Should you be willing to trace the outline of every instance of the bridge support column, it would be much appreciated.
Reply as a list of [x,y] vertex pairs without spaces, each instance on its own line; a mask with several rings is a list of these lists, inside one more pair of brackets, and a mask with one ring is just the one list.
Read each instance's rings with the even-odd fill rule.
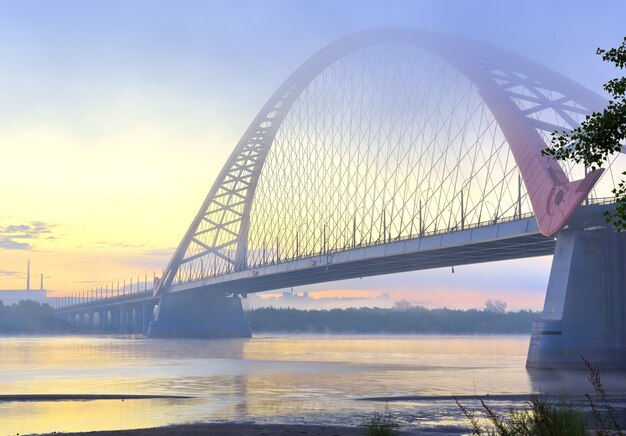
[[143,312],[143,307],[141,303],[141,302],[134,304],[134,312],[135,316],[134,323],[134,333],[137,334],[142,334],[143,332],[143,323],[144,325],[143,317],[144,313]]
[[128,331],[131,333],[137,333],[138,329],[138,319],[139,315],[137,309],[136,304],[132,304],[134,305],[129,306],[129,324]]
[[108,325],[108,329],[112,332],[119,332],[121,327],[121,308],[119,307],[111,306],[109,309],[111,316],[110,324]]
[[237,337],[251,337],[250,327],[244,316],[241,300],[237,297],[228,297],[198,290],[166,294],[160,298],[157,318],[151,322],[148,331],[148,337],[226,338]]
[[151,301],[143,301],[141,304],[141,311],[142,315],[141,318],[142,320],[141,333],[147,335],[149,326],[153,319],[154,305]]
[[626,233],[617,233],[609,229],[592,230],[565,230],[558,235],[542,317],[534,323],[527,360],[526,368],[554,368],[583,367],[581,356],[603,369],[626,367]]
[[123,305],[120,305],[119,312],[119,324],[118,328],[120,333],[126,333],[127,328],[128,324],[128,312],[127,308]]
[[98,312],[98,317],[99,321],[98,330],[99,332],[103,332],[106,328],[106,310],[102,309],[101,308]]

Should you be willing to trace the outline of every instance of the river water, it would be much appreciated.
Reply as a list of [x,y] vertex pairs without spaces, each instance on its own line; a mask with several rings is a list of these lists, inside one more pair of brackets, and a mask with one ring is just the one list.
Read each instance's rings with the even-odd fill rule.
[[[388,402],[389,410],[406,429],[418,431],[435,428],[452,430],[463,424],[461,415],[450,395],[466,395],[592,392],[584,372],[527,372],[524,368],[529,336],[261,336],[246,340],[159,340],[130,337],[61,336],[57,337],[4,337],[0,339],[0,394],[125,394],[180,395],[193,398],[74,401],[0,402],[0,435],[47,432],[137,428],[179,423],[217,421],[336,424],[357,425],[366,417],[385,408],[385,401],[361,400],[368,397],[411,396],[439,397]],[[614,392],[626,392],[626,376],[622,374],[603,374],[605,383]],[[511,402],[501,399],[490,404],[501,409],[511,406]],[[474,408],[473,399],[465,404]]]

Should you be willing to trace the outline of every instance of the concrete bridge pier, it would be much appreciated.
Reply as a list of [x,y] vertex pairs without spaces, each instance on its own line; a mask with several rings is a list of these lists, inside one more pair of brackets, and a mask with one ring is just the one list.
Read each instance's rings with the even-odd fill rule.
[[150,324],[153,320],[154,309],[155,307],[154,303],[150,301],[142,301],[141,304],[141,333],[142,333],[147,335]]
[[251,331],[249,325],[245,319],[240,298],[236,296],[228,297],[223,294],[210,293],[199,289],[197,290],[166,294],[160,298],[158,312],[155,320],[150,323],[148,331],[148,337],[223,338],[251,338]]
[[92,331],[93,329],[92,314],[88,312],[83,312],[80,316],[80,324],[82,329],[86,331]]
[[120,329],[122,333],[134,333],[134,323],[133,308],[131,304],[126,304],[122,306],[122,318],[121,329]]
[[140,334],[144,333],[143,327],[144,321],[144,317],[143,302],[135,302],[130,307],[130,321],[129,332],[136,334]]
[[110,308],[105,308],[102,313],[103,313],[102,324],[102,330],[104,331],[108,331],[112,329],[113,322],[112,309]]
[[121,330],[119,330],[121,323],[121,307],[112,306],[109,308],[110,316],[110,321],[107,327],[108,331],[114,331],[116,332]]
[[75,314],[71,313],[67,313],[69,314],[66,314],[65,319],[73,328],[77,328],[77,322]]
[[626,233],[617,233],[611,229],[601,228],[593,230],[564,230],[558,235],[542,317],[534,323],[527,360],[526,368],[575,368],[583,366],[581,356],[603,369],[626,368]]
[[123,304],[119,306],[118,316],[118,320],[117,318],[118,323],[117,328],[120,333],[125,333],[128,323],[128,312],[125,306]]
[[106,310],[99,309],[97,313],[98,313],[98,330],[101,332],[105,330],[106,326]]
[[136,309],[136,305],[134,305],[130,304],[128,308],[128,315],[129,313],[127,331],[130,333],[136,333],[137,331],[138,319],[138,314]]

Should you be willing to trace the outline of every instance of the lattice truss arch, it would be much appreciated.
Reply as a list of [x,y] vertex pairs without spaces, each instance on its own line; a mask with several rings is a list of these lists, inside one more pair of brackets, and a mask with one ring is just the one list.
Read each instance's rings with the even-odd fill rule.
[[[476,168],[463,172],[461,160],[470,160],[488,172],[499,166],[504,181],[483,187],[484,199],[498,191],[501,199],[505,190],[518,199],[499,212],[500,203],[486,214],[488,219],[496,219],[506,213],[519,215],[532,207],[536,214],[546,215],[546,234],[561,225],[550,217],[555,216],[564,222],[566,213],[559,210],[568,202],[578,202],[592,188],[598,177],[589,177],[576,185],[568,186],[570,178],[576,180],[587,175],[578,168],[566,168],[567,175],[557,164],[536,160],[537,151],[544,147],[551,131],[576,128],[585,115],[604,106],[603,99],[566,78],[523,58],[489,46],[444,35],[407,31],[381,30],[350,35],[321,50],[293,73],[269,100],[244,134],[211,189],[155,289],[155,295],[165,291],[174,283],[197,280],[203,277],[243,270],[255,265],[314,254],[364,243],[383,242],[399,236],[419,235],[429,231],[462,227],[470,208],[476,222],[483,216],[484,202],[471,205],[463,196],[463,191],[478,173]],[[325,82],[319,79],[334,68],[346,74],[357,68],[344,62],[352,54],[376,47],[386,47],[391,44],[408,46],[430,53],[465,78],[477,92],[481,102],[476,102],[469,88],[442,89],[443,95],[455,94],[451,104],[466,104],[468,109],[483,112],[477,127],[468,125],[467,129],[482,130],[474,135],[475,143],[462,154],[451,155],[457,162],[444,162],[442,168],[451,174],[436,181],[451,188],[402,185],[398,178],[413,172],[426,179],[428,168],[419,168],[419,161],[443,160],[431,150],[445,151],[445,141],[432,137],[428,146],[403,148],[389,143],[372,153],[357,146],[352,149],[337,147],[337,137],[353,134],[368,146],[377,139],[376,125],[404,123],[405,135],[418,137],[420,133],[410,131],[412,121],[435,130],[442,127],[420,113],[399,121],[390,116],[395,100],[384,114],[372,115],[368,130],[353,119],[356,113],[336,112],[341,121],[329,120],[323,104],[305,107],[301,101],[314,92],[323,103],[335,104],[327,89],[337,78]],[[323,208],[324,204],[296,204],[276,190],[289,189],[290,195],[310,196],[305,190],[316,190],[331,198],[348,189],[345,171],[367,186],[383,193],[357,196],[362,210],[323,211],[308,218],[336,213],[341,224],[330,230],[321,223],[303,223],[298,217],[301,212],[293,207]],[[526,189],[547,178],[553,187],[549,198],[529,199],[523,185],[509,182],[518,175],[507,147],[511,142],[519,145],[513,153],[516,164],[533,167],[523,176]],[[405,191],[397,198],[406,202],[407,193],[420,191],[419,205],[414,205],[412,214],[398,213],[402,206],[387,208],[394,200],[387,191],[376,187],[376,177]],[[279,166],[288,165],[309,170],[315,167],[332,174],[323,187]],[[363,99],[376,99],[376,87],[363,87],[366,95],[361,97],[339,90],[339,97],[362,109],[369,103]],[[400,171],[378,166],[376,160],[385,152],[397,152],[396,168],[406,161],[406,169]],[[290,214],[289,228],[281,228],[271,208]],[[288,140],[292,147],[307,147],[280,161],[285,144]],[[491,151],[482,151],[479,142],[490,136]],[[251,214],[260,180],[260,188],[252,227]],[[568,200],[549,209],[557,194]],[[478,163],[477,155],[492,153],[484,160],[494,167]],[[394,76],[385,71],[381,82],[393,83]],[[437,202],[436,208],[422,208],[422,201]],[[329,139],[317,144],[322,129]],[[269,169],[263,169],[268,156],[273,156]],[[421,198],[426,190],[441,192],[436,199],[433,192]],[[334,162],[343,160],[357,164],[340,165]],[[346,79],[347,86],[364,86]],[[266,188],[273,176],[276,187]],[[368,207],[368,202],[386,205]],[[439,113],[429,117],[446,118]],[[448,211],[448,217],[435,216]],[[321,126],[313,126],[316,118]],[[265,205],[270,212],[263,215]]]

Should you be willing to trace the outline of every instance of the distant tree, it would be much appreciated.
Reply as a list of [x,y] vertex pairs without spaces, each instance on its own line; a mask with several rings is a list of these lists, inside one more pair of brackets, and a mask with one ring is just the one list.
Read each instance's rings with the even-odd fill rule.
[[495,299],[497,300],[488,299],[485,303],[485,311],[495,313],[505,313],[506,311],[507,303],[501,300]]
[[61,319],[55,316],[53,309],[49,305],[27,300],[23,300],[16,304],[5,305],[0,302],[0,333],[51,333],[69,331],[70,325]]
[[476,333],[494,334],[503,333],[527,333],[531,331],[532,323],[539,316],[538,312],[526,311],[498,313],[473,309],[466,310],[448,309],[429,309],[418,306],[414,306],[409,309],[401,311],[393,309],[372,308],[319,310],[308,310],[265,308],[250,310],[246,315],[253,332],[324,333],[355,333],[359,334],[384,333],[396,334],[419,333],[457,334]]
[[[552,156],[557,160],[569,160],[578,163],[582,162],[588,168],[595,170],[607,162],[612,155],[621,151],[626,145],[626,77],[616,77],[602,86],[611,96],[608,106],[601,112],[594,112],[585,119],[578,128],[568,131],[556,131],[552,133],[551,146],[543,150],[544,154]],[[621,174],[625,176],[612,191],[615,197],[617,207],[614,213],[605,213],[608,222],[612,222],[617,230],[626,231],[626,171]],[[598,48],[596,53],[602,56],[603,61],[613,63],[620,71],[626,67],[626,36],[619,47],[606,50]]]
[[405,311],[412,308],[412,304],[408,301],[404,300],[398,300],[400,301],[396,301],[394,305],[394,310],[403,311]]

